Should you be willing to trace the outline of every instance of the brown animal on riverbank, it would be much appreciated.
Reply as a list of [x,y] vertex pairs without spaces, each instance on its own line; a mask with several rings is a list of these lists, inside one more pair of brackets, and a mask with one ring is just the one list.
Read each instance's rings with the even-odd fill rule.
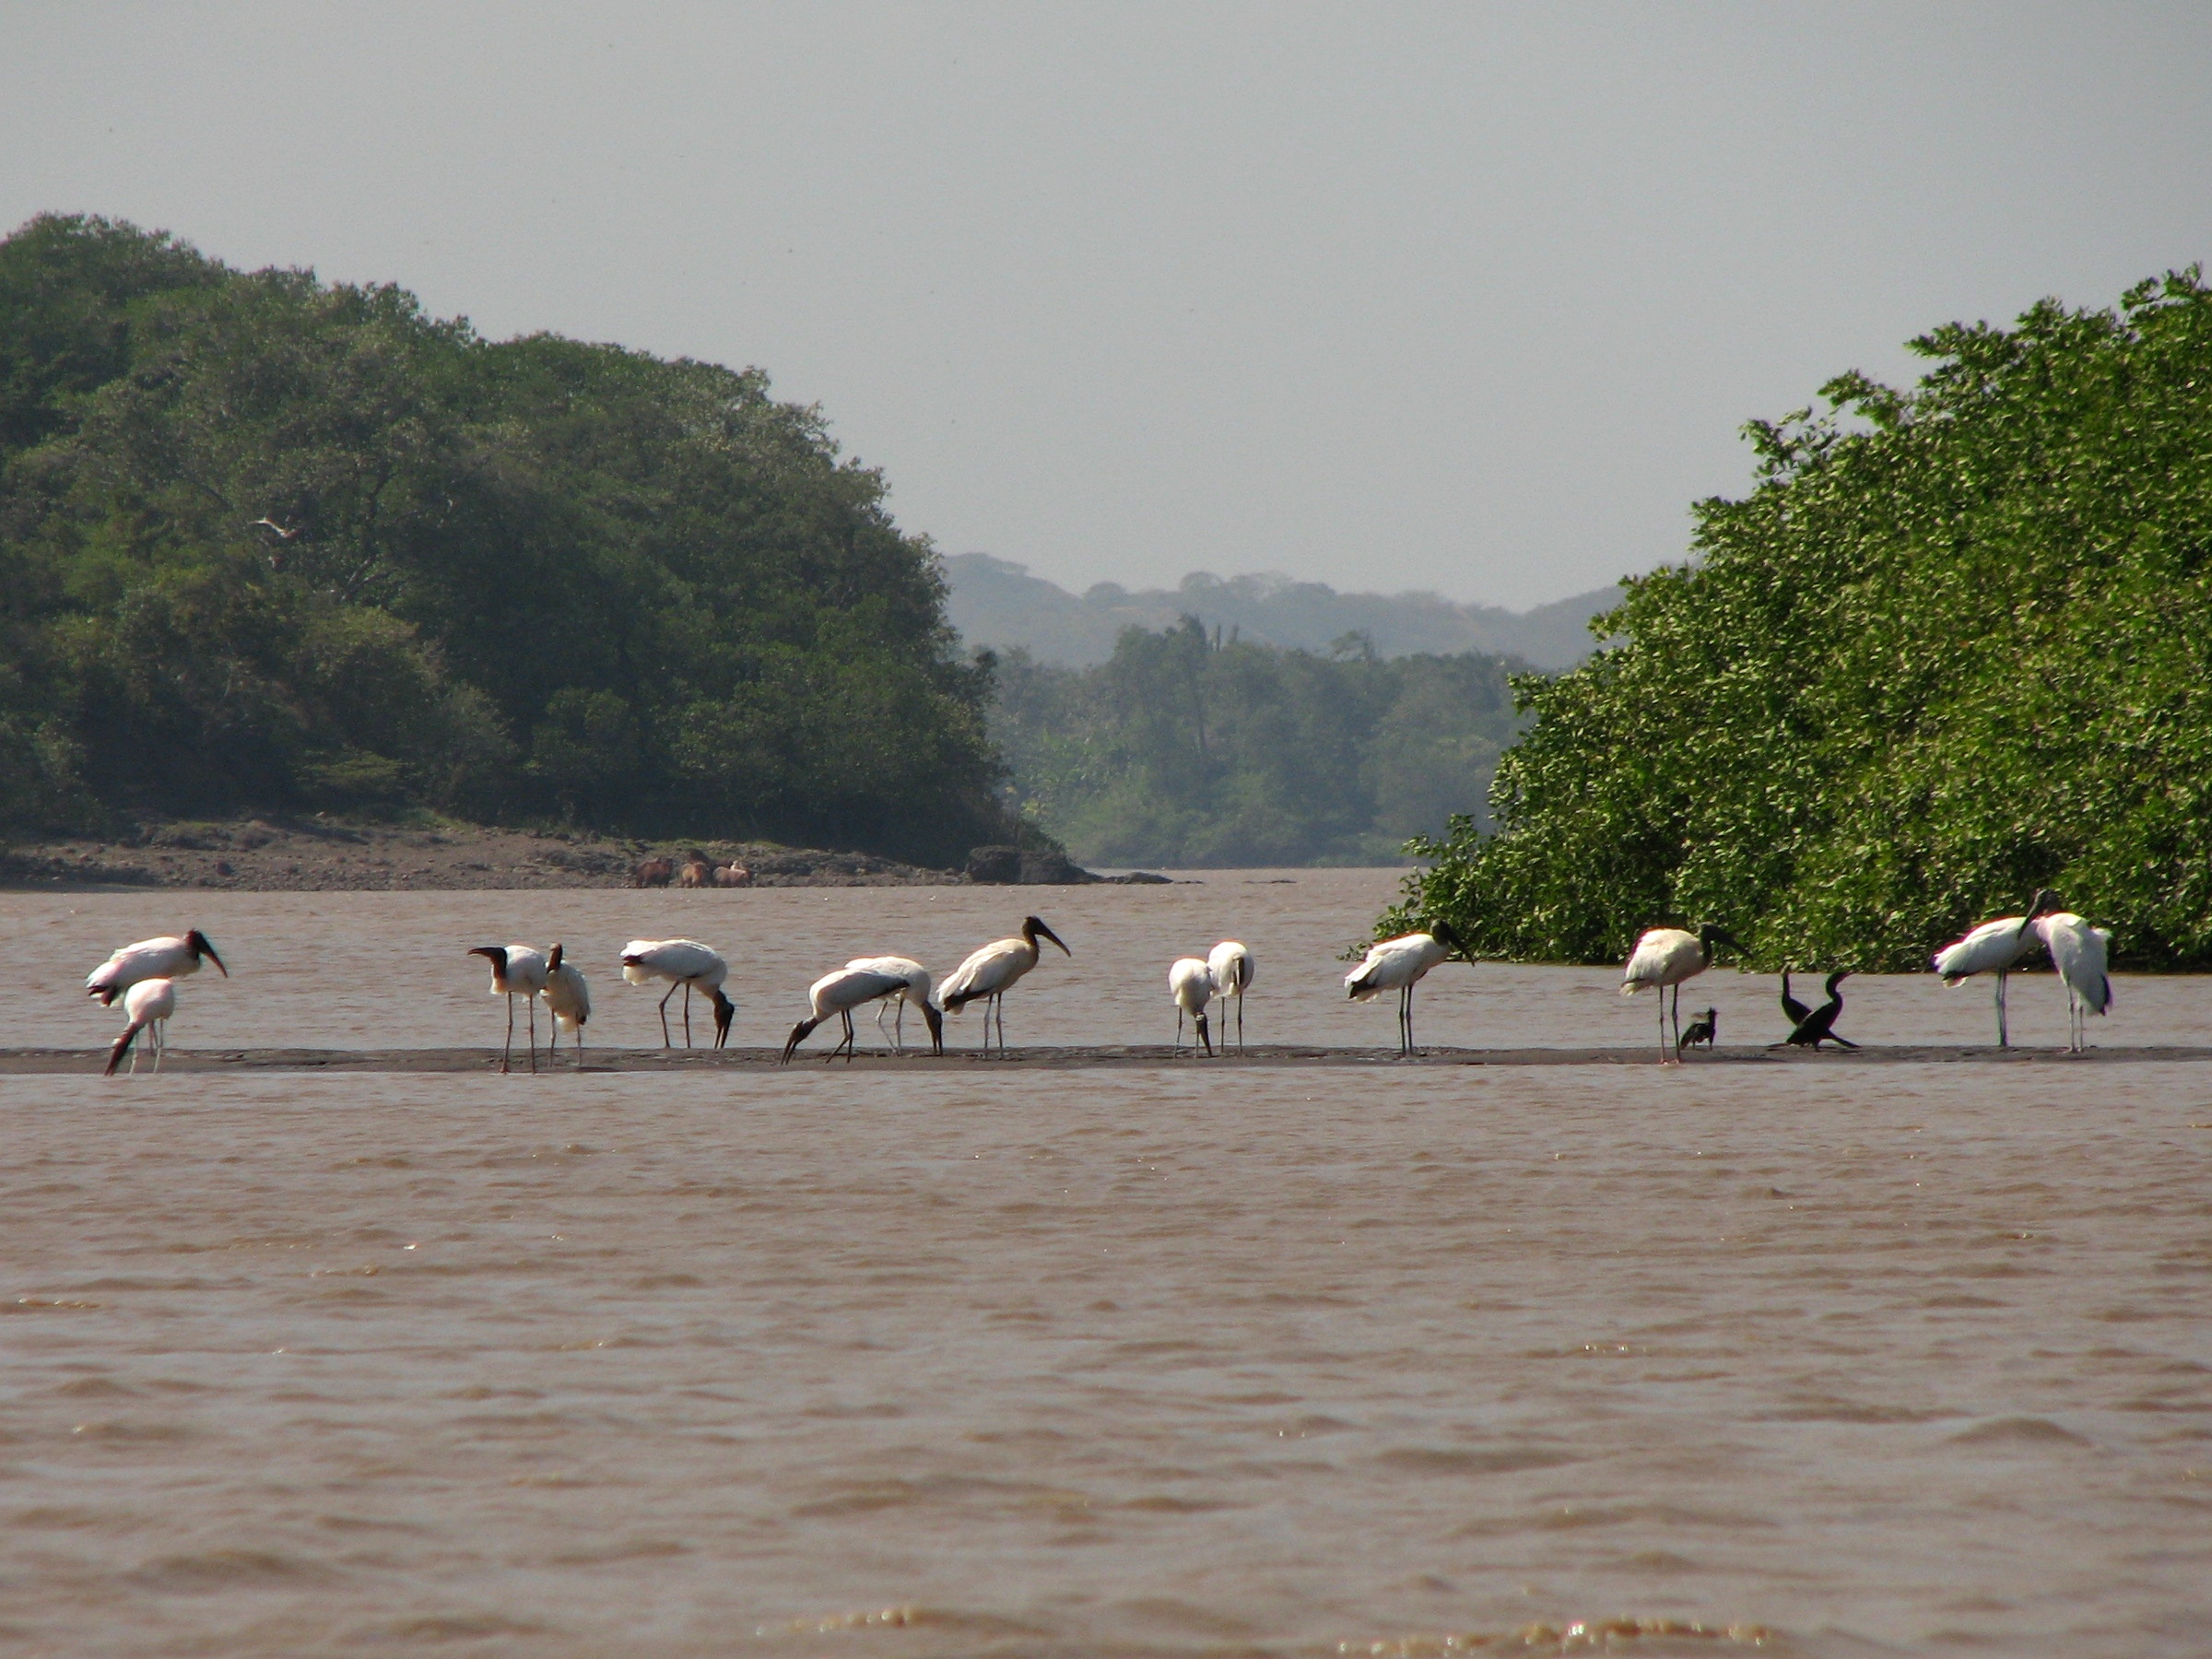
[[746,866],[733,863],[726,865],[717,865],[712,873],[713,885],[720,888],[747,888],[753,884],[753,873]]
[[684,862],[677,877],[677,885],[684,888],[701,888],[712,885],[712,868],[704,859],[693,858]]
[[640,862],[635,867],[633,874],[633,886],[640,888],[651,887],[668,887],[675,876],[675,867],[671,859],[665,856],[657,856]]

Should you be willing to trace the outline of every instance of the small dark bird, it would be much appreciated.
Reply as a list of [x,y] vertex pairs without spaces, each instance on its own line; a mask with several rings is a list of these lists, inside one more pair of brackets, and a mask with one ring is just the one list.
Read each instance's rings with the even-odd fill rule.
[[1790,970],[1783,969],[1780,1004],[1782,1010],[1794,1028],[1803,1022],[1811,1011],[1806,1005],[1794,996],[1791,990]]
[[1717,1009],[1709,1007],[1685,1030],[1677,1043],[1677,1058],[1686,1048],[1701,1044],[1710,1050],[1713,1045],[1717,1033]]
[[1818,1050],[1823,1042],[1832,1041],[1847,1049],[1856,1049],[1859,1045],[1835,1034],[1832,1028],[1841,1010],[1843,1001],[1840,990],[1841,982],[1851,974],[1851,970],[1834,971],[1827,978],[1826,988],[1830,1000],[1799,1019],[1785,1044],[1791,1046],[1807,1046]]

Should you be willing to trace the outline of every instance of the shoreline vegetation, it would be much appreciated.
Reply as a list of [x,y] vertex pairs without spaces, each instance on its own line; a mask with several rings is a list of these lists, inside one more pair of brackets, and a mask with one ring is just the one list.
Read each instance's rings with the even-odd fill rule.
[[1619,637],[1571,673],[1513,682],[1529,728],[1497,763],[1490,830],[1469,817],[1412,850],[1426,861],[1382,932],[1447,919],[1482,957],[1581,963],[1621,960],[1648,926],[1718,922],[1748,944],[1747,966],[1925,971],[1930,950],[2042,888],[2114,935],[2113,964],[2147,971],[2212,968],[2212,294],[2196,267],[2135,286],[2109,311],[2040,303],[2011,326],[1947,324],[1912,343],[1933,367],[1907,391],[1848,372],[1821,388],[1825,406],[1749,424],[1759,478],[1747,497],[1698,504],[1691,562],[1630,581],[1622,606],[1593,625]]

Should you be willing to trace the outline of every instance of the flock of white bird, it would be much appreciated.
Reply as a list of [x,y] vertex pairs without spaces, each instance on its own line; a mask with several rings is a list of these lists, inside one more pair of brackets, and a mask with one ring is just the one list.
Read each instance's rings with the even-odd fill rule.
[[[782,1052],[787,1063],[808,1036],[834,1017],[842,1031],[829,1058],[855,1053],[854,1011],[874,1004],[878,1031],[894,1053],[904,1053],[903,1018],[910,1005],[921,1011],[935,1053],[943,1053],[943,1017],[982,1003],[983,1053],[1006,1053],[1004,996],[1040,963],[1042,940],[1074,954],[1042,920],[1031,914],[1017,934],[975,949],[937,988],[923,964],[900,956],[857,957],[808,988],[809,1016],[794,1024]],[[1934,970],[1952,987],[1982,973],[1994,976],[1999,1046],[2007,1046],[2006,977],[2038,943],[2047,949],[2068,994],[2070,1053],[2083,1049],[2087,1015],[2108,1013],[2112,998],[2107,970],[2111,935],[2038,891],[2023,914],[1986,922],[1934,955]],[[210,961],[228,978],[228,970],[204,933],[195,930],[124,946],[86,979],[86,991],[108,1006],[122,999],[129,1024],[112,1048],[105,1071],[112,1076],[128,1056],[135,1074],[143,1033],[158,1071],[177,999],[174,982]],[[587,980],[557,942],[547,950],[518,944],[473,947],[491,967],[490,993],[508,1001],[500,1070],[511,1070],[516,997],[524,1001],[529,1067],[537,1066],[535,1012],[542,999],[551,1018],[548,1057],[557,1063],[560,1033],[570,1034],[575,1065],[582,1069],[592,1004]],[[693,1046],[690,1010],[695,991],[712,1009],[717,1050],[726,1045],[735,1006],[724,989],[730,970],[724,957],[699,940],[631,940],[619,955],[623,977],[631,985],[665,984],[658,1007],[665,1046],[674,1047],[667,1006],[680,989],[685,1047]],[[1680,1023],[1680,986],[1710,967],[1719,947],[1744,948],[1725,929],[1708,923],[1695,931],[1657,927],[1641,935],[1625,968],[1623,996],[1651,986],[1660,991],[1659,1038],[1661,1063],[1678,1062],[1685,1041]],[[1243,943],[1224,939],[1206,957],[1180,957],[1169,969],[1168,988],[1177,1013],[1176,1051],[1190,1022],[1192,1053],[1215,1053],[1208,1009],[1223,1003],[1224,1048],[1230,1041],[1227,1005],[1234,1001],[1235,1048],[1242,1053],[1245,997],[1255,978],[1254,958]],[[1365,1002],[1396,991],[1400,1054],[1414,1054],[1414,989],[1430,970],[1465,950],[1448,922],[1431,928],[1374,943],[1344,982],[1350,998]],[[1830,1003],[1811,1024],[1783,987],[1783,1006],[1816,1041],[1831,1041],[1841,971],[1830,978]],[[1711,1041],[1716,1022],[1710,1009],[1689,1039]],[[1676,1041],[1667,1042],[1670,989]]]

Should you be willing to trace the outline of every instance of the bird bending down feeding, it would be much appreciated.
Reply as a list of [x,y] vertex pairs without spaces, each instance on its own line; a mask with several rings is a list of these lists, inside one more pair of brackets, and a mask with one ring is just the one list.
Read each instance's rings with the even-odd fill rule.
[[1701,1045],[1710,1050],[1713,1046],[1717,1034],[1717,1008],[1709,1007],[1686,1029],[1677,1042],[1677,1054],[1678,1060],[1685,1049]]
[[725,1047],[735,1008],[721,988],[728,973],[724,958],[699,941],[679,938],[661,941],[632,940],[620,954],[625,981],[641,986],[656,980],[669,982],[669,988],[658,1004],[665,1047],[673,1047],[665,1006],[679,986],[685,992],[684,1024],[687,1049],[693,1046],[688,1010],[694,985],[712,999],[716,1028],[715,1049]]
[[486,958],[491,966],[490,994],[508,998],[508,1021],[500,1073],[510,1072],[514,996],[524,998],[529,1018],[529,1057],[531,1072],[535,1073],[535,1011],[536,998],[547,983],[548,959],[545,953],[525,945],[505,946],[474,947],[467,953]]
[[2009,1047],[2006,1014],[2006,973],[2041,938],[2033,926],[2037,919],[2056,910],[2056,900],[2050,892],[2038,889],[2023,915],[2003,917],[1981,924],[1934,955],[1933,965],[1947,987],[1957,987],[1974,975],[1988,972],[1995,974],[1994,997],[2000,1048]]
[[[1682,1038],[1679,1016],[1679,990],[1681,983],[1710,967],[1716,945],[1724,945],[1740,952],[1746,948],[1724,929],[1713,924],[1703,924],[1694,933],[1677,928],[1653,928],[1641,935],[1625,968],[1621,994],[1629,997],[1648,985],[1660,989],[1659,1043],[1662,1065],[1673,1057],[1678,1064]],[[1673,990],[1672,1013],[1677,1052],[1669,1055],[1666,1036],[1669,1011],[1665,993]]]
[[564,1028],[571,1033],[577,1070],[584,1069],[583,1030],[592,1009],[586,976],[571,961],[565,959],[563,945],[556,942],[548,954],[546,982],[541,993],[552,1016],[554,1030],[549,1043],[549,1058],[557,1056],[559,1032]]
[[1428,931],[1393,937],[1371,945],[1359,966],[1347,975],[1345,982],[1351,1000],[1371,1001],[1387,989],[1399,991],[1398,1021],[1401,1056],[1418,1054],[1413,1040],[1412,1003],[1415,987],[1430,970],[1465,947],[1449,923],[1439,921]]
[[[782,1054],[782,1063],[788,1063],[800,1043],[833,1014],[841,1019],[843,1035],[826,1058],[834,1059],[841,1051],[850,1062],[855,1050],[855,1035],[851,1010],[872,1001],[907,995],[912,984],[906,973],[882,967],[850,964],[817,980],[808,989],[812,1015],[794,1026]],[[924,996],[921,1004],[931,1030],[935,1052],[942,1053],[941,1017]]]
[[1003,1016],[1003,994],[1036,966],[1040,958],[1039,937],[1050,940],[1072,959],[1072,951],[1038,916],[1025,917],[1019,935],[987,943],[969,956],[944,982],[940,994],[945,1012],[958,1016],[970,1002],[981,1000],[985,1004],[983,1042],[985,1054],[990,1052],[991,1024],[994,1010],[997,1018],[998,1051],[1003,1058],[1006,1049]]
[[135,982],[123,995],[129,1022],[124,1033],[114,1042],[103,1075],[113,1076],[126,1053],[131,1054],[131,1074],[135,1075],[138,1056],[133,1048],[135,1038],[150,1028],[149,1044],[154,1054],[153,1069],[157,1074],[166,1049],[166,1024],[177,1006],[173,982],[166,978],[148,978]]
[[[876,998],[877,1030],[896,1053],[903,1053],[903,1013],[910,1004],[920,1006],[932,1037],[933,1053],[943,1054],[942,1018],[931,999],[932,979],[926,969],[917,961],[896,955],[853,959],[845,965],[848,969],[867,971],[893,976],[901,983]],[[883,1020],[895,1010],[895,1024],[888,1034]]]
[[1194,1058],[1201,1042],[1209,1057],[1213,1052],[1206,1009],[1215,988],[1208,962],[1194,956],[1177,959],[1170,968],[1168,978],[1170,993],[1177,1010],[1176,1053],[1182,1052],[1183,1018],[1188,1015],[1194,1024],[1193,1053]]
[[1836,1034],[1832,1029],[1844,1005],[1840,987],[1842,980],[1850,976],[1853,971],[1839,970],[1827,976],[1826,986],[1829,1001],[1817,1009],[1801,1009],[1789,1037],[1785,1039],[1783,1046],[1806,1046],[1818,1051],[1823,1042],[1832,1041],[1846,1049],[1856,1049],[1859,1045]]
[[182,936],[158,936],[121,947],[86,979],[86,991],[108,1006],[133,985],[152,979],[173,980],[197,973],[202,959],[212,962],[226,978],[229,971],[205,934],[194,928]]
[[2069,1053],[2082,1053],[2086,1045],[2086,1014],[2107,1015],[2113,997],[2107,971],[2111,931],[2093,926],[2073,912],[2058,912],[2042,916],[2036,926],[2067,990],[2069,1011]]
[[[1240,941],[1227,940],[1218,943],[1208,955],[1207,965],[1215,996],[1236,1001],[1236,1049],[1241,1054],[1244,1047],[1243,1018],[1244,995],[1256,975],[1251,950]],[[1223,1012],[1224,1047],[1228,1046],[1229,1022],[1226,1006]]]

